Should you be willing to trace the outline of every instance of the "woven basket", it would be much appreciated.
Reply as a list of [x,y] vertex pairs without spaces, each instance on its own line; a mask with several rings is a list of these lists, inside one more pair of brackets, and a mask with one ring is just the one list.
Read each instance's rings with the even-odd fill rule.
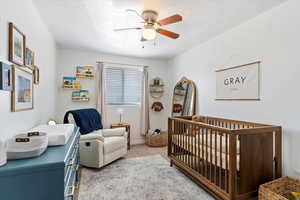
[[147,135],[146,138],[146,144],[152,147],[163,147],[167,145],[168,143],[168,136],[167,132],[161,132],[161,134]]
[[259,200],[296,200],[291,194],[291,192],[300,192],[300,180],[293,179],[289,177],[284,177],[279,179],[278,179],[268,183],[261,185],[259,189]]

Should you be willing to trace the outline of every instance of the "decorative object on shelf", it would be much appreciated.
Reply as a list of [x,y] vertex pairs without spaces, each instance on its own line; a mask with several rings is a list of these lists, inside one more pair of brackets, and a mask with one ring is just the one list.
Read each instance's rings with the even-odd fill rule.
[[34,99],[33,94],[34,96],[33,87],[33,77],[32,73],[27,71],[22,68],[13,65],[12,70],[13,83],[12,96],[11,94],[12,100],[12,112],[29,110],[33,109],[34,104],[33,99]]
[[162,97],[164,92],[164,84],[161,78],[157,77],[153,79],[152,79],[150,83],[150,93],[151,97],[157,99]]
[[174,88],[173,94],[172,107],[172,111],[171,115],[174,116],[190,116],[195,115],[196,107],[196,86],[194,82],[190,80],[185,77],[183,77],[176,85]]
[[76,77],[81,78],[93,78],[94,76],[94,68],[91,66],[77,66],[76,71]]
[[39,68],[36,66],[34,66],[33,69],[34,83],[35,84],[39,84],[40,80],[40,75]]
[[0,90],[11,91],[12,79],[12,74],[11,65],[6,64],[2,62],[0,62]]
[[49,119],[47,123],[47,125],[53,126],[57,124],[56,120],[52,119]]
[[76,77],[63,77],[63,88],[66,89],[81,89],[81,85],[80,85],[79,81],[76,80]]
[[120,118],[119,124],[122,124],[122,118],[124,111],[124,109],[120,108],[118,109],[119,117],[120,117],[119,120]]
[[34,70],[34,59],[35,59],[34,55],[35,55],[33,51],[31,49],[27,48],[26,47],[25,54],[25,66],[33,70]]
[[300,197],[296,195],[298,193],[299,196],[300,186],[300,180],[288,177],[283,177],[259,186],[259,200],[289,200],[293,199],[297,200],[297,196],[299,200],[299,198]]
[[9,23],[9,61],[15,64],[23,66],[25,63],[25,55],[26,39],[25,35],[12,23]]
[[173,104],[173,113],[181,113],[183,109],[183,106],[180,104]]
[[87,90],[81,90],[77,91],[73,91],[72,94],[72,101],[76,101],[85,102],[90,100],[89,95],[89,91]]
[[160,112],[163,108],[164,110],[163,104],[160,102],[153,102],[152,107],[151,106],[152,110],[154,110],[156,112]]
[[130,134],[131,136],[130,129],[130,124],[124,123],[120,124],[111,124],[111,128],[116,128],[125,127],[126,128],[126,132],[128,133],[127,146],[129,151],[130,149]]
[[168,142],[168,136],[167,132],[162,131],[159,129],[157,129],[153,131],[149,131],[147,135],[146,136],[146,143],[148,146],[155,147],[162,147],[167,146]]
[[7,145],[6,141],[4,141],[0,139],[0,166],[2,166],[6,164],[7,162],[7,157],[6,153],[7,149]]
[[216,100],[260,100],[260,61],[256,61],[258,62],[254,62],[242,65],[227,68],[218,70],[216,70]]

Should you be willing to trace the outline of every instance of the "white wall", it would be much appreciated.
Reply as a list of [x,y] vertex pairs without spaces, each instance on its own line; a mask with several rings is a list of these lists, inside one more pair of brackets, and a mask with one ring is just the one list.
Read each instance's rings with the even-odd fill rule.
[[49,118],[54,116],[56,105],[56,86],[55,88],[56,76],[55,64],[56,56],[56,45],[46,26],[42,21],[38,12],[34,6],[31,0],[24,1],[16,0],[1,0],[0,13],[0,61],[8,62],[8,22],[13,22],[26,36],[27,44],[36,54],[36,63],[40,70],[40,84],[34,86],[34,110],[18,112],[10,112],[11,108],[11,103],[10,92],[0,91],[0,139],[5,139],[22,131],[24,131],[40,123],[45,123]]
[[[163,60],[155,60],[136,58],[113,55],[93,51],[74,49],[62,47],[58,49],[58,66],[57,87],[61,86],[63,76],[74,76],[77,65],[91,65],[95,67],[97,61],[115,62],[120,63],[145,65],[149,66],[149,80],[157,76],[161,77],[165,81],[166,91],[164,95],[160,101],[167,107],[162,111],[158,113],[150,111],[150,123],[152,129],[159,128],[163,130],[167,130],[167,118],[170,112],[169,103],[171,101],[170,94],[167,62]],[[94,80],[80,79],[84,89],[89,89],[91,98],[90,102],[71,102],[71,95],[72,91],[59,89],[58,96],[57,119],[61,122],[66,111],[71,109],[90,108],[95,108],[96,103],[95,82]],[[131,123],[131,142],[135,144],[144,142],[144,137],[140,136],[139,128],[140,108],[133,106],[124,106],[123,122]],[[107,112],[107,119],[106,124],[116,123],[119,122],[119,115],[117,111],[119,107],[110,106]],[[150,106],[153,101],[150,97]]]
[[[273,9],[225,33],[178,56],[170,61],[170,66],[172,70],[173,84],[183,75],[195,81],[198,88],[198,113],[205,115],[209,115],[234,119],[273,124],[278,125],[282,125],[284,133],[284,173],[293,176],[297,176],[294,169],[300,169],[300,162],[299,158],[300,146],[300,128],[299,124],[300,120],[300,94],[299,90],[300,82],[299,76],[300,72],[300,61],[299,56],[300,38],[300,14],[299,9],[300,5],[300,1],[296,0],[290,0],[280,6]],[[215,101],[215,69],[247,63],[258,60],[262,61],[261,101]]]

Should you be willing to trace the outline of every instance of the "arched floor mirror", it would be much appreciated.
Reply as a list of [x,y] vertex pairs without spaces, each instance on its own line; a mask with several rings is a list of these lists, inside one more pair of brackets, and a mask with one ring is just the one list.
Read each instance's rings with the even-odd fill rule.
[[190,80],[185,77],[183,77],[176,85],[173,92],[172,109],[171,117],[172,116],[174,117],[179,116],[191,116],[196,114],[196,86],[194,82]]

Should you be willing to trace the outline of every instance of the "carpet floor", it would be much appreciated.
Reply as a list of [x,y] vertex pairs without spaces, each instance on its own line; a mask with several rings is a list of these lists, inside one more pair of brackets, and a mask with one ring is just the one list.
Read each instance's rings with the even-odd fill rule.
[[212,197],[178,170],[174,167],[169,167],[169,162],[160,155],[153,155],[155,156],[137,157],[117,160],[117,161],[99,170],[84,168],[82,170],[78,199],[81,200],[211,200],[215,199]]

